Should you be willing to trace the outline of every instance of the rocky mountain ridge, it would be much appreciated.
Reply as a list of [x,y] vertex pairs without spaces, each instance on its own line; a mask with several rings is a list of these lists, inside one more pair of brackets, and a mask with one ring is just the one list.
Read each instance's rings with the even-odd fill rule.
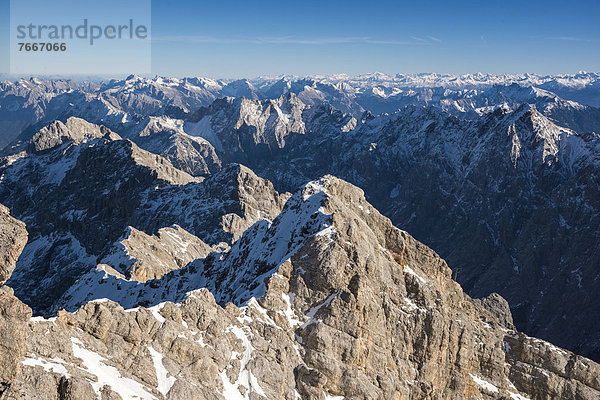
[[[131,142],[109,131],[105,136],[84,138],[81,142],[67,141],[41,153],[30,151],[3,160],[0,198],[29,226],[30,240],[20,260],[26,267],[18,268],[11,281],[19,297],[30,304],[36,313],[46,312],[55,300],[97,260],[113,257],[129,259],[133,253],[123,249],[123,235],[129,236],[124,242],[141,241],[134,229],[141,230],[149,235],[166,233],[160,229],[179,224],[178,232],[166,231],[178,236],[160,258],[187,260],[195,247],[201,255],[211,246],[226,247],[257,220],[274,217],[287,197],[275,192],[270,182],[257,177],[251,170],[238,165],[231,165],[207,179],[195,178],[175,168],[165,158],[141,149]],[[115,266],[120,273],[130,276],[144,260],[143,252],[135,263],[125,262]],[[168,268],[159,266],[155,260],[144,268],[145,277],[168,273]],[[46,137],[58,137],[53,130],[46,130]],[[191,253],[183,258],[176,255],[185,250]]]
[[[102,85],[73,86],[34,80],[5,88],[16,110],[36,113],[37,122],[21,131],[20,140],[0,158],[0,201],[28,226],[29,238],[8,286],[1,289],[6,306],[6,329],[35,331],[26,345],[20,332],[8,347],[28,352],[20,380],[11,387],[27,398],[78,398],[115,397],[220,398],[336,398],[596,398],[598,389],[597,365],[560,347],[599,361],[598,310],[600,198],[600,143],[596,108],[559,97],[560,90],[593,94],[593,73],[530,84],[515,82],[453,83],[431,77],[432,85],[409,88],[401,77],[369,76],[352,81],[346,77],[239,81],[222,90],[229,82],[132,77]],[[375,209],[439,253],[453,269],[451,273],[436,254],[406,235],[397,233]],[[15,370],[0,381],[2,389],[15,382]],[[475,301],[453,286],[451,275]],[[12,265],[19,251],[13,249],[5,264]],[[359,186],[360,190],[326,174],[332,174]],[[392,113],[369,112],[383,105]],[[42,336],[55,331],[55,342]],[[197,378],[210,369],[207,380]],[[278,379],[263,371],[277,371]]]
[[[125,308],[110,300],[97,298],[72,313],[63,311],[51,319],[31,318],[29,309],[2,287],[0,308],[4,316],[11,312],[13,324],[0,325],[4,337],[9,335],[18,343],[0,356],[12,362],[4,363],[1,398],[71,399],[180,399],[184,398],[229,399],[425,399],[458,398],[515,399],[595,399],[600,393],[600,365],[514,330],[507,303],[497,294],[481,300],[471,300],[451,278],[451,270],[437,254],[394,226],[365,200],[362,190],[329,175],[296,191],[273,223],[256,222],[230,250],[221,251],[223,258],[213,256],[214,261],[246,266],[225,273],[230,280],[218,289],[218,276],[209,277],[220,301],[195,278],[179,289],[175,302],[158,299],[145,307],[136,300]],[[147,291],[160,293],[168,283],[168,275],[145,285]],[[176,280],[201,272],[184,268]],[[251,289],[258,280],[263,284],[258,291]],[[205,264],[205,271],[222,269]]]

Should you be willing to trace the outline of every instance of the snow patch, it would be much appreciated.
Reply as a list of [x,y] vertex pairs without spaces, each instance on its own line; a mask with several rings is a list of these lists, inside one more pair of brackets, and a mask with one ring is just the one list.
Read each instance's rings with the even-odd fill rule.
[[52,317],[47,319],[41,316],[30,317],[30,322],[52,322],[56,321],[56,317]]
[[[247,333],[241,328],[237,326],[230,326],[225,330],[232,333],[242,342],[244,350],[241,354],[242,358],[240,362],[240,371],[236,380],[233,384],[227,376],[225,368],[219,375],[223,383],[223,396],[227,399],[238,400],[244,400],[249,399],[250,393],[255,393],[261,396],[266,397],[266,396],[257,379],[248,368],[248,364],[251,359],[251,355],[254,350]],[[240,385],[246,389],[244,397],[239,390]],[[236,358],[239,353],[233,352],[232,358]]]
[[411,268],[407,265],[404,265],[403,268],[404,272],[409,274],[415,277],[421,282],[425,284],[427,283],[427,281],[419,275]]
[[90,381],[90,383],[100,399],[101,395],[100,391],[103,386],[107,385],[124,399],[138,399],[143,400],[156,399],[156,397],[149,393],[143,385],[131,379],[122,377],[119,371],[115,368],[104,363],[105,358],[94,352],[84,348],[83,344],[79,339],[72,337],[71,339],[74,356],[81,359],[86,370],[91,374],[97,377],[97,381]]
[[339,291],[337,292],[332,294],[324,301],[316,306],[312,307],[307,313],[305,316],[307,320],[300,328],[304,328],[309,325],[313,323],[315,323],[319,321],[321,321],[314,318],[316,314],[322,307],[326,307],[330,305],[333,300],[339,295]]
[[188,135],[193,136],[201,137],[208,141],[217,151],[222,152],[223,148],[222,142],[212,128],[211,123],[211,117],[207,116],[202,119],[196,123],[192,123],[186,122],[184,126],[184,130]]
[[509,391],[510,398],[514,400],[531,400],[530,398],[520,395],[522,394],[514,393]]
[[153,362],[155,369],[158,382],[157,390],[166,397],[171,388],[177,379],[173,376],[169,377],[167,369],[164,367],[163,360],[164,356],[151,347],[147,347],[152,357]]
[[292,308],[293,301],[294,297],[294,293],[285,294],[287,293],[282,293],[282,297],[284,301],[286,304],[286,309],[284,313],[290,325],[290,327],[294,328],[296,326],[301,324],[301,322],[297,317]]
[[152,313],[156,320],[160,322],[161,326],[166,320],[160,313],[160,310],[164,307],[165,303],[160,303],[155,306],[148,308]]
[[24,365],[33,367],[38,366],[42,367],[45,371],[59,374],[68,378],[71,376],[68,372],[63,364],[65,364],[65,361],[59,358],[52,358],[48,360],[41,358],[35,358],[27,357],[22,360],[22,364]]
[[469,374],[475,383],[483,389],[491,393],[499,393],[499,389],[496,386],[489,382],[475,375],[471,374]]

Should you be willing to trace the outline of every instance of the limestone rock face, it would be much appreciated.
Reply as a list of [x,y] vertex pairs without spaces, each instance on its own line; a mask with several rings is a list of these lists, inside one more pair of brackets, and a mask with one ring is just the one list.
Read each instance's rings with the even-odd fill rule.
[[10,212],[8,208],[0,204],[0,285],[3,285],[10,277],[15,267],[16,262],[27,242],[28,235],[23,222],[17,220],[10,216]]
[[0,365],[0,398],[6,390],[10,389],[11,386],[18,377],[21,369],[21,360],[25,350],[27,334],[27,324],[31,316],[31,309],[15,297],[12,289],[6,286],[0,286]]
[[473,301],[452,278],[450,268],[435,252],[397,228],[367,202],[361,189],[329,175],[296,191],[273,222],[260,222],[247,229],[237,242],[158,279],[138,283],[102,273],[97,286],[82,277],[82,287],[98,294],[90,298],[85,291],[74,291],[70,300],[83,295],[84,305],[72,313],[63,311],[51,319],[34,318],[29,322],[27,345],[18,381],[10,386],[9,398],[55,399],[59,398],[228,399],[510,399],[597,399],[600,395],[600,365],[514,330],[506,302],[497,295]]
[[162,156],[169,160],[177,168],[195,176],[205,176],[216,173],[222,169],[222,164],[212,144],[201,136],[197,136],[184,132],[184,121],[163,117],[147,117],[140,125],[126,135],[126,138],[131,140],[143,149]]
[[507,358],[511,368],[509,372],[509,379],[534,399],[573,399],[598,398],[600,391],[600,365],[582,357],[563,350],[547,342],[534,338],[528,337],[521,333],[505,335],[504,342],[507,353]]
[[510,329],[514,329],[514,326],[512,316],[508,302],[497,293],[493,293],[488,296],[484,298],[478,299],[474,299],[475,302],[478,303],[485,308],[495,316],[502,324],[506,328]]
[[185,128],[190,132],[196,132],[201,136],[205,136],[216,149],[221,158],[226,161],[247,162],[250,157],[264,155],[268,155],[270,151],[284,147],[287,137],[292,134],[305,134],[305,125],[303,119],[303,112],[306,106],[295,94],[281,96],[277,99],[260,101],[246,98],[229,98],[218,99],[209,106],[201,108],[191,116]]
[[25,350],[27,322],[31,316],[31,309],[14,296],[13,290],[9,287],[3,285],[12,273],[15,263],[27,241],[27,232],[25,228],[25,224],[11,217],[8,208],[0,204],[0,367],[0,399],[18,377],[21,367],[21,359]]

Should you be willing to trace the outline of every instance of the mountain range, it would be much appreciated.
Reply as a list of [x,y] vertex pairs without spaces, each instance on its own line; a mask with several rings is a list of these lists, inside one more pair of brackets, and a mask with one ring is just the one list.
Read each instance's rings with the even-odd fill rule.
[[5,336],[15,338],[6,359],[20,359],[1,379],[0,390],[8,398],[280,398],[335,399],[418,398],[596,398],[600,392],[600,331],[600,128],[600,75],[584,72],[573,75],[384,75],[263,78],[233,81],[198,78],[129,77],[100,83],[36,79],[0,83],[0,201],[10,237],[4,245],[7,284],[2,289]]

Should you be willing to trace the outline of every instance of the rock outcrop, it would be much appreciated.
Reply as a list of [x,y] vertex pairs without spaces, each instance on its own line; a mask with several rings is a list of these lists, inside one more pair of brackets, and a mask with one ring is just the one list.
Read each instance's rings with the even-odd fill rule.
[[6,207],[0,204],[0,285],[3,285],[10,277],[15,267],[16,262],[27,242],[28,235],[24,223],[11,217],[10,210]]
[[3,393],[11,388],[12,385],[19,377],[22,365],[21,362],[26,349],[27,325],[32,314],[31,309],[14,296],[13,290],[9,287],[5,286],[0,286],[0,364],[2,367],[0,370],[0,398],[2,398]]
[[25,351],[27,332],[27,324],[31,315],[31,309],[15,297],[12,288],[3,285],[12,273],[18,258],[27,241],[27,232],[25,228],[25,224],[11,217],[8,208],[0,204],[0,367],[0,398],[4,397],[3,393],[7,391],[19,376],[21,368],[21,359]]
[[132,227],[128,231],[126,236],[111,248],[111,253],[102,258],[101,263],[111,265],[118,269],[127,278],[135,281],[144,282],[150,279],[158,279],[167,273],[180,268],[197,259],[206,257],[214,248],[208,245],[176,224],[172,227],[161,228],[156,235],[149,235]]

